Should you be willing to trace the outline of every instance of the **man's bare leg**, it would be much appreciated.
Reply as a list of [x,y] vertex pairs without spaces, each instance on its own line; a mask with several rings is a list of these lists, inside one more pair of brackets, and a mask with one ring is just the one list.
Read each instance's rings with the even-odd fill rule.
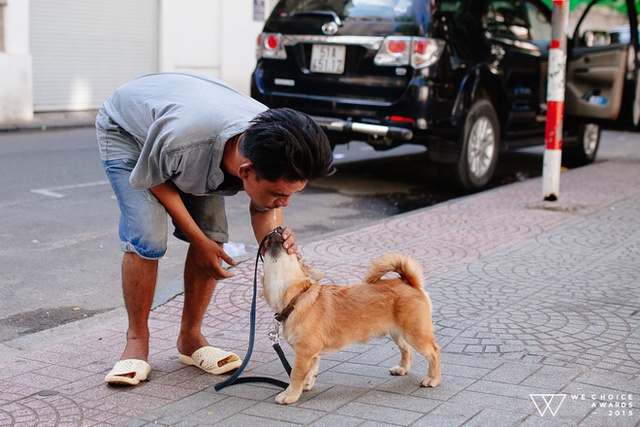
[[147,361],[149,352],[149,335],[148,320],[152,305],[158,269],[158,260],[151,260],[145,259],[132,252],[124,252],[122,266],[122,282],[124,299],[128,317],[127,343],[120,359],[138,359]]
[[183,311],[179,336],[177,342],[177,348],[180,353],[189,356],[198,349],[204,346],[208,346],[209,343],[202,333],[201,328],[204,316],[212,297],[217,281],[198,268],[195,262],[194,249],[189,245],[185,264],[184,279],[184,285],[185,289]]

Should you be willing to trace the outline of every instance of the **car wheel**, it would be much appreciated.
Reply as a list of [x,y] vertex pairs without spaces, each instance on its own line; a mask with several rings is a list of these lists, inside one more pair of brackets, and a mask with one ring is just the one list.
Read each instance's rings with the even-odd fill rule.
[[600,125],[593,123],[581,123],[578,129],[578,134],[576,143],[567,147],[563,152],[563,163],[569,167],[576,167],[586,165],[594,162],[596,157],[599,146],[601,133],[601,129]]
[[494,174],[498,158],[499,151],[500,131],[499,124],[495,110],[491,103],[485,99],[480,99],[473,104],[468,113],[460,140],[461,149],[461,156],[456,163],[437,163],[438,179],[446,186],[458,190],[469,192],[480,190],[488,184]]

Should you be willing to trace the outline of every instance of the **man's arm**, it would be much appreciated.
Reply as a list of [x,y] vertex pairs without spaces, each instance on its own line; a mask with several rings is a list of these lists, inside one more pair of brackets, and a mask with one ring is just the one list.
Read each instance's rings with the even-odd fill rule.
[[[278,227],[281,227],[283,222],[282,212],[281,208],[264,211],[255,209],[252,203],[250,203],[249,207],[251,218],[251,223],[257,242],[260,243],[269,232]],[[285,228],[283,231],[283,246],[289,254],[297,253],[296,239],[290,228]]]
[[217,279],[232,277],[233,275],[227,272],[221,265],[220,258],[230,265],[235,265],[235,261],[223,251],[221,245],[207,237],[204,233],[197,225],[186,208],[178,192],[173,183],[168,181],[150,189],[153,194],[162,204],[175,222],[185,235],[187,239],[196,251],[197,264],[202,268],[208,271],[211,276]]

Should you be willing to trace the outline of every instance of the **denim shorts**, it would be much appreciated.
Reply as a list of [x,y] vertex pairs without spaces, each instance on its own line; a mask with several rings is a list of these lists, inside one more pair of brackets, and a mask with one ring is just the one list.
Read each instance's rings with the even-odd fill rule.
[[[159,259],[164,255],[167,249],[168,229],[168,215],[166,210],[150,190],[138,190],[133,188],[128,180],[137,161],[129,159],[104,160],[102,163],[117,199],[120,211],[119,232],[122,250],[126,252],[134,252],[146,259]],[[204,196],[195,196],[180,192],[181,197],[187,209],[198,226],[210,239],[220,243],[228,242],[228,225],[225,208],[225,201],[223,196],[216,195]],[[183,233],[174,223],[175,230],[173,234],[180,240],[187,241]]]

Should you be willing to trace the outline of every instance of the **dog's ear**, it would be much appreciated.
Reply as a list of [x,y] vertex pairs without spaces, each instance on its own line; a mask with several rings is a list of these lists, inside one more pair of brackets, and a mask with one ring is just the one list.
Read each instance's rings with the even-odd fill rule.
[[311,279],[317,282],[324,278],[324,274],[321,271],[311,267],[307,267],[307,271]]

